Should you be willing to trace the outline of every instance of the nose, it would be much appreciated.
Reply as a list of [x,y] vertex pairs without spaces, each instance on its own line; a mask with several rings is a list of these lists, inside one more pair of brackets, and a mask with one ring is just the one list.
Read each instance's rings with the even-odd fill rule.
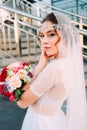
[[42,40],[43,45],[44,44],[48,44],[49,42],[49,40],[45,35],[43,39]]

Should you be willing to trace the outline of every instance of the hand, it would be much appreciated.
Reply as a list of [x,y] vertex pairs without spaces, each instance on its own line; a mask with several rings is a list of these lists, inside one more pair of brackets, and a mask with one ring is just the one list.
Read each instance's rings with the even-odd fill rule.
[[30,83],[25,84],[22,88],[22,90],[26,91],[29,87],[30,85]]
[[49,57],[47,55],[43,47],[41,47],[41,51],[42,49],[40,58],[39,62],[40,62],[44,65],[46,65],[48,61]]
[[37,75],[38,76],[45,67],[47,64],[48,58],[43,48],[40,50],[42,50],[40,58],[38,63],[33,72],[33,76],[34,74],[36,79]]

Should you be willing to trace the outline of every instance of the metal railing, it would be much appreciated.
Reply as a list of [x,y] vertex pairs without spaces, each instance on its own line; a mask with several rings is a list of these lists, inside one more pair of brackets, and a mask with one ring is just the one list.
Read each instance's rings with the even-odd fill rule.
[[[35,25],[38,25],[38,21],[41,21],[41,18],[38,17],[24,12],[19,10],[14,9],[1,5],[0,4],[0,8],[4,9],[12,13],[13,13],[13,19],[9,18],[4,19],[4,22],[2,16],[0,16],[1,29],[0,30],[0,57],[3,57],[3,59],[6,57],[10,57],[14,59],[14,60],[16,59],[15,57],[19,58],[21,60],[22,57],[22,60],[26,60],[26,59],[32,62],[37,62],[38,60],[38,53],[40,53],[40,49],[36,47],[37,45],[37,26]],[[31,20],[32,20],[31,24],[30,22],[24,22],[21,18],[25,17],[24,18],[28,17],[30,21]],[[24,59],[24,54],[27,57],[25,58]],[[1,65],[3,66],[2,63]]]
[[[77,26],[78,26],[80,35],[82,36],[80,36],[82,44],[83,45],[81,45],[83,49],[87,49],[87,45],[86,47],[87,44],[85,43],[84,42],[84,36],[87,36],[87,18],[84,17],[77,14],[72,13],[58,8],[50,5],[49,3],[41,1],[35,0],[34,1],[36,2],[36,6],[32,4],[26,0],[22,0],[27,3],[24,5],[26,5],[30,4],[33,8],[33,11],[35,8],[36,12],[39,12],[35,14],[37,14],[37,16],[42,16],[39,14],[44,14],[50,11],[54,10],[59,11],[66,14],[72,19],[74,24]],[[87,57],[86,55],[83,55],[86,59]],[[84,28],[82,27],[86,27],[86,31]]]
[[[35,0],[34,1],[38,3],[39,7],[42,5],[43,5],[43,9],[46,9],[46,12],[51,12],[49,11],[55,10],[63,13],[69,16],[75,25],[78,26],[81,40],[82,45],[81,45],[83,49],[87,49],[87,41],[86,39],[86,43],[84,43],[84,36],[87,38],[87,18],[77,14],[66,11],[53,6],[50,4],[46,2]],[[85,57],[83,58],[87,58],[87,56],[86,55],[82,55]],[[85,26],[86,29],[84,29]]]
[[[37,62],[38,60],[39,55],[38,55],[40,52],[40,48],[36,45],[38,45],[37,38],[37,29],[42,18],[38,16],[33,14],[33,15],[29,13],[22,11],[16,9],[15,6],[15,2],[14,4],[14,8],[8,7],[9,6],[0,5],[0,9],[7,11],[12,14],[13,17],[11,18],[8,17],[4,19],[2,18],[4,17],[0,15],[0,49],[1,57],[0,55],[1,59],[2,57],[7,58],[5,57],[10,57],[17,60],[16,58],[20,58],[18,60],[22,58],[22,60],[26,60],[26,58],[30,61],[30,60],[34,60],[32,61]],[[50,7],[49,8],[64,12],[64,13],[68,13],[66,14],[76,17],[75,20],[77,20],[72,22],[74,22],[77,27],[78,25],[80,36],[81,34],[82,48],[87,50],[87,47],[85,43],[84,45],[84,35],[87,38],[87,30],[83,28],[86,27],[87,27],[86,21],[87,23],[87,18],[71,13],[64,11],[49,5],[46,5]],[[84,56],[86,59],[87,57],[86,55],[85,55]],[[22,57],[25,55],[26,57],[27,58]],[[79,20],[76,19],[80,18],[79,19]],[[87,44],[87,39],[86,41]],[[40,3],[41,5],[41,2]]]

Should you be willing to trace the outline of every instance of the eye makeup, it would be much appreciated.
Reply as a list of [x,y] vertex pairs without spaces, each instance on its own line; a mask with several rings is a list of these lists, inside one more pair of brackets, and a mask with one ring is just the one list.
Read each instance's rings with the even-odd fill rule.
[[39,38],[42,39],[46,36],[49,38],[51,38],[55,36],[56,35],[56,31],[52,30],[49,31],[45,33],[41,33],[39,34]]

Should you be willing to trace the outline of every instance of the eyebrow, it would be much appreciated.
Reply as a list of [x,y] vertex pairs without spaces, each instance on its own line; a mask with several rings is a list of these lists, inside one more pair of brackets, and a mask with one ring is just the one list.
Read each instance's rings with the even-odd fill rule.
[[[55,30],[50,30],[45,33],[55,32]],[[43,32],[40,32],[40,34],[43,34]]]

